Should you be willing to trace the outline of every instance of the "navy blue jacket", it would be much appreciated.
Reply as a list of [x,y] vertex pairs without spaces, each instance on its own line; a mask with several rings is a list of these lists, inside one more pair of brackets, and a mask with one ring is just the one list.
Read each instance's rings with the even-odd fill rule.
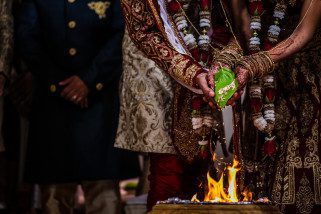
[[[124,25],[118,2],[81,0],[24,0],[22,4],[22,12],[18,22],[19,26],[17,31],[18,41],[20,45],[23,58],[33,73],[50,83],[55,83],[75,74],[80,76],[92,90],[97,83],[101,82],[107,84],[113,82],[120,73],[121,57],[121,45]],[[104,4],[106,8],[104,15],[99,15],[96,8],[92,8],[88,5],[95,2],[97,8],[100,4]]]
[[[118,84],[121,73],[121,57],[124,26],[119,0],[102,1],[94,0],[22,0],[20,15],[17,20],[16,38],[21,57],[36,78],[34,101],[30,122],[29,145],[27,155],[27,180],[40,183],[71,182],[79,181],[116,178],[118,179],[136,176],[138,171],[138,165],[133,154],[113,148],[113,144],[118,123],[119,104],[118,99]],[[73,75],[78,75],[90,89],[88,109],[83,109],[64,99],[59,94],[62,89],[57,83]]]

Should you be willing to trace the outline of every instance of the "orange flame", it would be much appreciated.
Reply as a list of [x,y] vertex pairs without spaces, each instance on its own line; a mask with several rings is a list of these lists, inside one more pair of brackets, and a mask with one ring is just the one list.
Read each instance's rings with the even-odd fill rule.
[[244,188],[246,189],[242,192],[243,197],[244,197],[243,201],[245,202],[249,202],[253,200],[253,194],[248,188]]
[[228,192],[230,199],[229,203],[230,202],[238,202],[239,200],[237,196],[237,189],[236,176],[237,172],[241,169],[238,166],[239,162],[234,159],[233,161],[233,165],[231,168],[229,165],[228,170],[228,179],[229,185]]
[[[237,173],[240,169],[239,165],[239,161],[233,160],[233,165],[228,167],[227,166],[228,176],[228,184],[227,192],[224,186],[224,172],[221,176],[218,182],[214,179],[211,177],[209,172],[207,173],[208,191],[205,195],[204,201],[207,202],[239,202],[239,199],[237,193],[237,188],[236,177]],[[192,201],[196,202],[200,202],[199,201],[196,194],[192,199]]]

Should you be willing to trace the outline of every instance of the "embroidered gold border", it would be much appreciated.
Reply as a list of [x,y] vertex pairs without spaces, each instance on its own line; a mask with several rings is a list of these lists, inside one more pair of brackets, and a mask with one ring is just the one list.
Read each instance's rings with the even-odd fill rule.
[[167,35],[164,28],[163,27],[163,23],[159,15],[158,11],[155,6],[153,2],[153,0],[148,0],[148,3],[151,9],[153,15],[155,19],[157,25],[159,29],[162,33],[168,44],[171,46],[171,45],[167,38]]
[[[188,48],[185,43],[180,33],[177,29],[172,17],[168,12],[169,11],[166,11],[167,15],[169,18],[169,20],[171,24],[171,26],[174,32],[182,45],[185,50],[186,53],[191,56],[190,51],[189,52]],[[168,5],[167,1],[164,1],[166,6],[167,8],[168,6]]]

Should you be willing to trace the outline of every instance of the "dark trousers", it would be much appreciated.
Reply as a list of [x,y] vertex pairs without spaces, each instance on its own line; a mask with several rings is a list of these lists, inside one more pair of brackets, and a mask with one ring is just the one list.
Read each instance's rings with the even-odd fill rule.
[[[120,214],[120,203],[119,182],[114,180],[102,180],[100,181],[96,181],[82,182],[81,185],[84,192],[85,198],[85,208],[87,214],[99,214],[103,213],[114,214]],[[70,184],[61,184],[43,185],[41,186],[42,192],[42,208],[44,214],[74,214],[75,199],[75,195],[77,188],[77,183],[72,183]]]

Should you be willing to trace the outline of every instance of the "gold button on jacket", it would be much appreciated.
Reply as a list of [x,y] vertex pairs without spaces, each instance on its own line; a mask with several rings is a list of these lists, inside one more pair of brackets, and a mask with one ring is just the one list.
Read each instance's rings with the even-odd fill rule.
[[103,84],[102,83],[98,83],[96,86],[96,88],[99,92],[100,91],[103,89]]
[[56,87],[57,86],[53,84],[51,85],[50,86],[50,92],[55,93],[57,89]]
[[68,27],[71,29],[75,28],[76,26],[76,22],[75,21],[71,21],[68,23]]
[[73,56],[76,55],[77,51],[75,48],[70,48],[69,51],[69,55]]

